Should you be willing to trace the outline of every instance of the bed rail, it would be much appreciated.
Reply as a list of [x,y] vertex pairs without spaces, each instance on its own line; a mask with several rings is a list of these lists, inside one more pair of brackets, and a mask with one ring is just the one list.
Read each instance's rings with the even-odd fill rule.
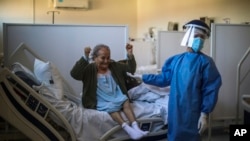
[[[56,110],[50,103],[46,101],[35,91],[14,74],[7,68],[3,68],[0,72],[0,116],[5,120],[16,128],[29,138],[33,140],[56,140],[61,141],[68,140],[75,141],[76,139],[75,135],[71,126],[61,113]],[[58,121],[54,121],[50,116],[56,116]]]
[[242,65],[247,58],[250,52],[250,47],[249,47],[239,62],[237,66],[237,70],[236,85],[236,94],[237,98],[236,102],[237,100],[236,111],[236,124],[238,124],[240,119],[239,119],[240,103],[240,86],[244,80],[248,75],[250,72],[250,70],[248,70],[245,76],[244,75],[242,79],[240,79],[241,77],[241,69]]
[[[28,46],[24,43],[23,42],[18,45],[18,46],[10,55],[7,60],[9,61],[7,63],[5,60],[5,67],[11,67],[12,64],[18,62],[20,63],[31,70],[32,71],[34,71],[34,62],[36,58],[45,62],[49,61],[45,59],[40,56],[35,52]],[[65,98],[66,97],[71,100],[78,104],[81,104],[81,100],[80,95],[76,94],[75,92],[69,84],[65,79],[64,77],[61,77],[64,86],[62,87],[66,87],[69,91],[69,92],[65,94]]]

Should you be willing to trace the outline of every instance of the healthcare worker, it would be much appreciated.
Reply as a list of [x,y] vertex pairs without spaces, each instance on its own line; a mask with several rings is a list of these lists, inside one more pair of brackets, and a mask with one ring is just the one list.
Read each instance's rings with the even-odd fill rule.
[[208,56],[201,52],[201,50],[203,47],[205,39],[209,37],[210,33],[210,29],[207,24],[199,20],[193,20],[184,25],[186,32],[180,45],[187,47],[186,52],[173,56],[166,60],[165,64],[163,65],[162,70],[160,74],[147,74],[141,75],[136,74],[134,75],[129,75],[133,77],[141,78],[144,83],[153,85],[161,87],[170,86],[170,90],[168,112],[168,141],[200,141],[202,132],[207,128],[207,121],[208,116],[213,110],[216,104],[218,96],[218,92],[221,85],[221,77],[212,58]]

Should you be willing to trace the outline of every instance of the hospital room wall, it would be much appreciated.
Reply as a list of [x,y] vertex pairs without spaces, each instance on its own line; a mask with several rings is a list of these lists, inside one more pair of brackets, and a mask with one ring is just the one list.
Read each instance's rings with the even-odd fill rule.
[[89,0],[90,4],[89,9],[57,9],[53,8],[53,0],[0,0],[0,52],[3,52],[3,38],[2,23],[19,23],[52,24],[52,14],[47,14],[48,11],[56,10],[60,12],[60,14],[55,13],[54,23],[58,24],[117,24],[128,25],[129,29],[129,36],[133,38],[144,38],[148,34],[148,30],[151,26],[158,30],[167,30],[168,22],[170,21],[179,23],[179,30],[181,30],[181,26],[186,22],[191,19],[207,16],[208,17],[214,18],[216,23],[224,23],[223,18],[230,18],[232,23],[250,22],[249,8],[250,2],[249,0],[242,0],[238,1],[234,0],[187,0],[178,1],[172,0]]
[[179,31],[181,31],[184,24],[189,21],[193,19],[198,19],[201,17],[205,17],[212,18],[215,23],[225,23],[224,18],[230,18],[230,23],[236,24],[246,22],[250,22],[250,17],[249,13],[250,5],[250,1],[248,0],[189,0],[177,0],[179,1],[173,0],[137,0],[137,36],[142,37],[146,35],[149,28],[152,27],[158,30],[167,30],[168,22],[174,22],[178,23],[179,27]]
[[[89,0],[89,9],[84,9],[62,8],[58,9],[53,7],[53,0],[0,0],[0,52],[4,51],[3,50],[3,38],[2,23],[23,23],[46,24],[52,24],[52,13],[47,14],[48,11],[58,11],[61,13],[55,13],[54,18],[54,24],[82,24],[87,25],[94,24],[117,25],[115,24],[122,25],[129,25],[129,33],[134,36],[136,31],[137,5],[136,0]],[[104,33],[103,32],[104,36],[108,36],[109,33]]]

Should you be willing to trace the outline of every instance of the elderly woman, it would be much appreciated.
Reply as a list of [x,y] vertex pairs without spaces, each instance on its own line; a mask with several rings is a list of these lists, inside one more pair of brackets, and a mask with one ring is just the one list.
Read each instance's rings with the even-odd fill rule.
[[[78,60],[74,66],[71,71],[71,75],[74,79],[83,81],[83,90],[82,103],[85,108],[89,108],[98,110],[108,112],[115,121],[119,123],[132,139],[136,140],[141,138],[149,132],[143,131],[139,128],[137,123],[127,95],[127,91],[125,83],[126,72],[134,73],[136,69],[136,63],[135,59],[133,55],[133,48],[131,44],[127,44],[126,49],[127,51],[128,63],[124,64],[110,60],[110,48],[106,45],[100,44],[95,46],[93,50],[92,55],[93,62],[90,63],[88,62],[91,49],[89,47],[85,48],[85,55]],[[121,109],[126,116],[131,124],[131,127],[126,123],[120,114]]]

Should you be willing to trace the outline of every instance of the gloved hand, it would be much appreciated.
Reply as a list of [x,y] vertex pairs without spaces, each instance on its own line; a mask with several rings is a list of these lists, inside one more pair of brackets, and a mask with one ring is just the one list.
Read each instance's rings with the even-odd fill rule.
[[127,71],[127,75],[141,81],[142,79],[142,74],[134,74],[134,75],[128,72]]
[[202,134],[206,129],[208,125],[207,120],[207,115],[205,113],[201,112],[200,117],[198,123],[199,134]]

